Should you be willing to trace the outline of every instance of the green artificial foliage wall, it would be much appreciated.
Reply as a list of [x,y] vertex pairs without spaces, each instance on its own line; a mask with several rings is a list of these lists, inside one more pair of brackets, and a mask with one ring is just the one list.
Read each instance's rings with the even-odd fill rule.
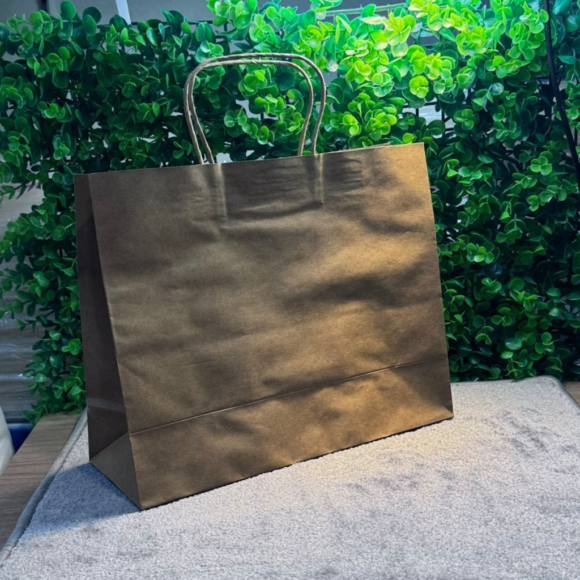
[[[580,242],[579,196],[548,78],[545,38],[547,15],[536,1],[492,0],[488,9],[475,0],[410,0],[390,13],[377,12],[371,4],[358,15],[338,13],[340,0],[317,0],[305,14],[272,1],[259,8],[256,0],[208,0],[215,17],[213,24],[189,24],[176,12],[160,12],[160,19],[129,26],[117,16],[106,25],[95,8],[78,15],[72,3],[64,1],[59,18],[42,11],[0,26],[0,179],[2,196],[25,195],[26,185],[37,181],[45,192],[43,202],[11,223],[0,247],[0,258],[17,259],[16,266],[2,268],[1,289],[18,289],[18,301],[4,305],[8,315],[25,311],[28,324],[43,327],[45,336],[37,343],[29,375],[40,398],[31,418],[50,412],[81,409],[84,404],[84,384],[76,270],[73,174],[196,163],[182,114],[182,88],[188,73],[202,60],[234,50],[296,52],[310,57],[332,77],[319,147],[321,151],[421,141],[426,144],[436,220],[451,370],[454,380],[515,378],[547,373],[572,380],[579,368]],[[234,161],[295,154],[305,108],[305,84],[290,68],[254,67],[212,69],[202,75],[194,91],[214,153],[227,153]],[[580,124],[579,8],[569,0],[555,0],[553,29],[560,79],[571,123]],[[441,119],[428,121],[415,110],[434,101]],[[245,113],[241,101],[248,101],[252,116]]]

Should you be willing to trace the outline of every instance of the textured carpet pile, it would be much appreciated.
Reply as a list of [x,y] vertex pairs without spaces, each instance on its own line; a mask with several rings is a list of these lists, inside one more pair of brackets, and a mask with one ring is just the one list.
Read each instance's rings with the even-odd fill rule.
[[449,421],[300,464],[141,513],[87,462],[86,432],[81,435],[35,511],[33,519],[0,568],[0,580],[162,580],[348,580],[487,580],[516,579],[567,580],[580,578],[580,409],[555,379],[547,378],[513,382],[457,384],[453,386],[456,417]]

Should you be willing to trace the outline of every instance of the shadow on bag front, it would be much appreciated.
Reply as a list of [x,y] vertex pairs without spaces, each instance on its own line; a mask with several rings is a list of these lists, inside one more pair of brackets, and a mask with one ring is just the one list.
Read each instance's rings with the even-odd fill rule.
[[[322,73],[304,56],[279,54],[239,54],[204,61],[190,76],[185,89],[186,119],[200,160],[199,136],[208,164],[79,175],[75,179],[80,296],[86,376],[91,462],[141,508],[148,508],[271,470],[452,417],[452,408],[433,214],[423,144],[385,146],[303,156],[305,136],[314,100],[308,74],[287,58],[307,62],[319,76],[323,95],[310,150],[314,150],[326,98]],[[193,80],[202,69],[239,63],[288,65],[305,75],[310,93],[310,106],[296,157],[216,164],[199,124],[193,100]]]

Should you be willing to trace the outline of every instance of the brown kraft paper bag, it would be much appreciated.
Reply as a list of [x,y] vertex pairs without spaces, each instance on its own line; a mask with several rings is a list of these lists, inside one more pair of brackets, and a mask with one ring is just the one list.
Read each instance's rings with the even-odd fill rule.
[[79,276],[91,462],[142,510],[308,459],[453,417],[433,213],[423,144],[384,146],[302,156],[309,113],[294,157],[216,164],[198,122],[192,97],[194,77],[204,68],[242,63],[278,64],[299,70],[306,77],[313,109],[312,84],[303,69],[288,59],[306,61],[320,77],[323,93],[311,149],[315,151],[324,99],[324,79],[313,63],[301,55],[241,54],[205,61],[191,74],[185,89],[186,119],[200,160],[199,136],[209,164],[78,175],[75,179]]

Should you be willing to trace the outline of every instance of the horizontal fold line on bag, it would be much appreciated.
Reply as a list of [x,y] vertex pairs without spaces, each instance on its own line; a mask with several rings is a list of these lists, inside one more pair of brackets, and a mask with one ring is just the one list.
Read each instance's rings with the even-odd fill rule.
[[342,379],[328,383],[314,385],[301,389],[282,394],[269,396],[242,404],[206,412],[173,421],[159,425],[135,431],[129,431],[129,435],[135,435],[157,429],[202,417],[252,405],[309,391],[327,388],[337,385],[362,377],[367,376],[389,370],[415,365],[433,362],[447,357],[447,354],[430,358],[389,366],[358,374]]

